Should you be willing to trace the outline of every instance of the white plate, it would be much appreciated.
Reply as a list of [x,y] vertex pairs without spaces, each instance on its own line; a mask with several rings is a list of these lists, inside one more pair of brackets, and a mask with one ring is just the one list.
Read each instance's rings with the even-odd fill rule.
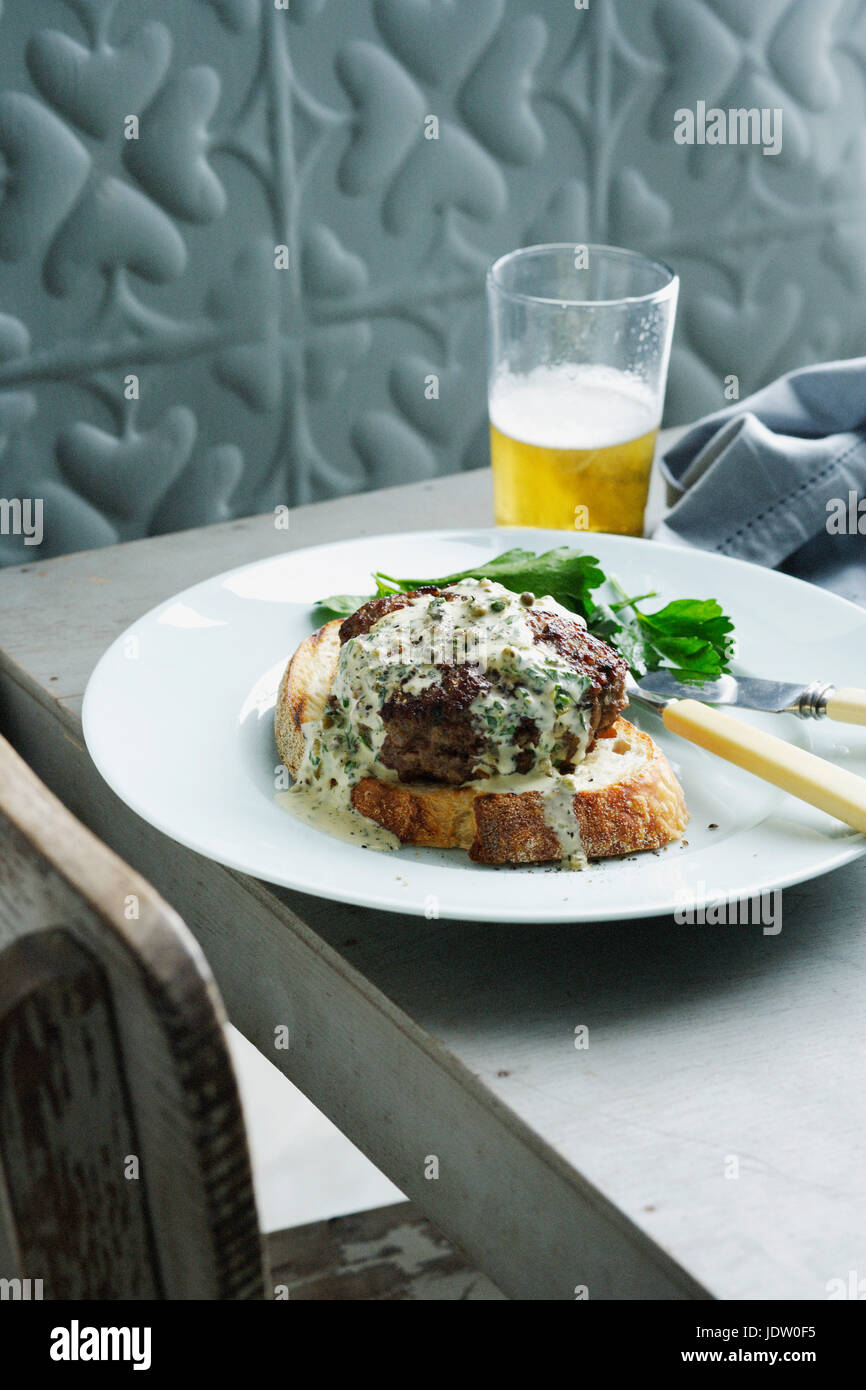
[[[386,855],[337,840],[298,820],[274,801],[278,759],[273,739],[273,711],[278,683],[288,657],[312,627],[311,604],[328,593],[368,593],[374,567],[394,575],[428,576],[457,572],[517,544],[538,551],[565,543],[581,544],[633,594],[656,589],[660,603],[678,597],[716,597],[734,620],[739,647],[738,669],[782,680],[828,679],[840,684],[865,685],[866,611],[825,591],[777,573],[707,553],[629,538],[511,529],[393,534],[324,546],[254,563],[195,586],[141,617],[103,656],[88,683],[83,710],[84,734],[93,759],[108,784],[140,816],[181,843],[236,870],[307,893],[379,909],[441,917],[510,922],[624,919],[752,896],[827,872],[864,852],[866,837],[665,732],[658,718],[639,709],[629,713],[662,744],[682,781],[691,814],[687,843],[570,873],[550,866],[489,867],[473,865],[464,853],[410,848]],[[866,775],[866,729],[737,711],[740,716]]]

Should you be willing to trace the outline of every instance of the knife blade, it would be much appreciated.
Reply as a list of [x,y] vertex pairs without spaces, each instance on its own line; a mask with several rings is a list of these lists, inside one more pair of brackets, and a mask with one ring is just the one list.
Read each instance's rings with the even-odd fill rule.
[[836,689],[832,683],[816,682],[805,684],[784,683],[759,678],[724,675],[714,680],[685,682],[677,679],[664,669],[645,674],[638,683],[630,679],[627,684],[628,692],[638,698],[643,697],[653,704],[660,704],[673,699],[693,699],[705,704],[735,706],[777,713],[792,713],[804,718],[824,718],[828,712],[827,707]]

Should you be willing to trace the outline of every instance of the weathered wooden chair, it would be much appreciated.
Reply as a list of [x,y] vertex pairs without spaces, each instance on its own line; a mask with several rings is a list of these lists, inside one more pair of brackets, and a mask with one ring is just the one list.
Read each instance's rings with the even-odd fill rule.
[[225,1035],[226,1013],[206,960],[187,926],[153,889],[74,818],[0,737],[0,1275],[6,1296],[55,1298],[298,1299],[496,1298],[498,1292],[408,1203],[264,1236],[259,1232],[243,1113]]

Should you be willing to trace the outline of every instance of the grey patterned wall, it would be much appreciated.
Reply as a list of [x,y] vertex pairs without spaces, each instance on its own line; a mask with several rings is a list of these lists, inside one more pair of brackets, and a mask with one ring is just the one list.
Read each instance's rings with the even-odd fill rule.
[[[674,264],[684,281],[667,414],[672,423],[720,406],[725,376],[737,374],[742,395],[782,371],[811,360],[864,352],[866,3],[853,0],[590,0],[583,10],[570,0],[287,0],[156,0],[5,0],[0,31],[0,497],[44,497],[45,555],[485,463],[483,270],[492,256],[530,240],[610,241],[653,252]],[[697,103],[783,109],[783,151],[772,158],[757,148],[675,145],[673,110]],[[0,561],[35,558],[20,537],[0,535]],[[439,376],[439,400],[425,398],[425,379]],[[275,246],[288,246],[288,268],[276,268]]]

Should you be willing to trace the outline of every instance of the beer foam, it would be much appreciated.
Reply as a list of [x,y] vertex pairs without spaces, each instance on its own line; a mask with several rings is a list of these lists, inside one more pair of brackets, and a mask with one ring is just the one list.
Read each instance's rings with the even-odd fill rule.
[[659,426],[659,412],[652,392],[645,385],[626,373],[610,367],[598,365],[540,366],[525,374],[500,373],[492,384],[489,408],[491,422],[500,433],[536,447],[562,449],[605,448],[639,438]]

